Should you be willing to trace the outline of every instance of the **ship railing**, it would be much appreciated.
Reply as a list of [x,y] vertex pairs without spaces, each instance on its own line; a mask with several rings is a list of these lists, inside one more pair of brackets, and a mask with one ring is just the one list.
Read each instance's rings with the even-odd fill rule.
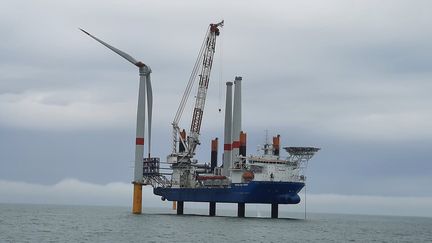
[[151,176],[146,176],[144,179],[144,184],[149,185],[150,185],[153,187],[170,187],[171,185],[171,180],[170,180],[163,175],[155,175]]
[[143,161],[143,180],[144,184],[148,185],[152,185],[154,187],[166,187],[171,186],[171,181],[165,176],[171,176],[172,174],[172,170],[171,168],[161,167],[161,164],[166,164],[166,162],[160,162],[159,158],[154,157],[152,158],[144,158]]

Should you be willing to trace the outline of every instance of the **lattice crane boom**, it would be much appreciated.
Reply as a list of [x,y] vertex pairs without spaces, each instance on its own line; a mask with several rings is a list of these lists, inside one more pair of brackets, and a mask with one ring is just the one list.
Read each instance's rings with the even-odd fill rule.
[[[173,122],[173,148],[172,153],[177,154],[176,148],[177,142],[177,137],[179,137],[181,142],[184,146],[187,157],[191,157],[194,155],[196,147],[199,143],[199,137],[203,115],[209,82],[210,75],[212,67],[216,43],[216,37],[220,34],[219,27],[223,26],[224,22],[222,21],[216,24],[210,24],[193,69],[183,96]],[[185,142],[179,135],[180,129],[178,124],[185,108],[187,101],[192,89],[193,85],[196,80],[199,80],[198,90],[195,101],[189,136]]]

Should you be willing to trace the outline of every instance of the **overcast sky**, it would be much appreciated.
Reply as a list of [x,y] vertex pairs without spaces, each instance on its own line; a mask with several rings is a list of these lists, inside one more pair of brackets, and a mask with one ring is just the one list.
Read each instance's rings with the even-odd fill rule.
[[[217,108],[224,107],[224,84],[238,76],[243,76],[243,128],[248,134],[248,154],[255,153],[256,146],[264,141],[266,128],[271,135],[281,134],[283,146],[316,146],[323,149],[310,161],[308,171],[308,192],[317,195],[357,196],[370,199],[377,198],[418,200],[419,204],[432,197],[432,81],[432,21],[430,1],[225,1],[31,1],[1,1],[0,15],[0,161],[0,202],[21,201],[19,193],[6,190],[9,184],[32,185],[44,195],[47,186],[53,188],[71,178],[80,185],[110,186],[127,184],[132,180],[133,170],[138,74],[137,68],[125,61],[78,30],[82,28],[151,66],[154,100],[153,155],[163,158],[170,152],[171,124],[209,23],[226,20],[218,42],[202,127],[202,143],[197,156],[202,161],[209,161],[210,138],[223,137],[223,112],[219,113]],[[180,126],[189,128],[190,112],[185,112]],[[120,193],[119,197],[129,198],[129,194]]]

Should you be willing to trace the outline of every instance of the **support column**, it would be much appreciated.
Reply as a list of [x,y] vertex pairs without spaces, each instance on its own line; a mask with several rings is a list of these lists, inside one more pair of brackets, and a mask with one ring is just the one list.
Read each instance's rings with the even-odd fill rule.
[[272,203],[271,206],[271,218],[278,218],[278,204],[276,203]]
[[[239,155],[245,157],[246,157],[246,139],[247,135],[242,130],[240,133],[240,142]],[[241,161],[242,163],[246,163],[246,159],[242,159]],[[241,167],[243,168],[243,164]]]
[[216,202],[210,202],[209,205],[209,216],[215,216],[216,210]]
[[279,134],[275,137],[273,137],[273,155],[279,156],[280,154],[280,136]]
[[218,138],[215,138],[215,139],[211,141],[211,172],[214,173],[214,169],[217,167],[218,151]]
[[238,217],[245,217],[245,203],[238,203]]
[[143,165],[144,143],[145,117],[146,103],[146,85],[147,79],[146,68],[142,67],[139,67],[140,77],[137,116],[136,136],[135,143],[135,152],[134,175],[133,183],[134,185],[133,199],[132,212],[134,214],[141,214],[142,210],[142,194],[143,172]]
[[133,183],[134,185],[133,202],[133,206],[132,210],[133,214],[141,214],[142,212],[142,184],[140,183]]
[[182,201],[178,201],[177,204],[177,215],[183,215],[184,207],[184,202]]
[[225,112],[224,135],[224,143],[223,166],[223,171],[222,175],[226,176],[230,176],[230,170],[232,166],[232,87],[233,83],[231,82],[227,82],[226,85],[226,101]]
[[242,119],[241,112],[242,114],[241,105],[241,85],[242,77],[235,77],[234,86],[235,86],[234,95],[233,111],[232,116],[232,165],[238,168],[240,168],[239,161],[240,163],[239,156],[240,141],[241,123]]

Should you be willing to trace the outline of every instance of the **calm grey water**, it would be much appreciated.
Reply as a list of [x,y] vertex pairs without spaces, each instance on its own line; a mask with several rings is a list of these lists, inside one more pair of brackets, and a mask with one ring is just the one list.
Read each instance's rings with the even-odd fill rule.
[[[308,220],[294,219],[248,218],[241,219],[234,217],[214,217],[190,215],[178,216],[169,211],[162,209],[143,209],[147,212],[142,215],[131,215],[129,208],[124,207],[70,206],[36,205],[22,205],[0,204],[0,242],[170,242],[307,242],[311,241],[332,242],[432,242],[432,218],[377,216],[341,215],[331,214],[308,214]],[[302,216],[288,213],[280,213],[284,217]],[[235,212],[226,211],[222,212],[217,213],[234,216]],[[194,211],[186,206],[185,213],[199,211]]]

